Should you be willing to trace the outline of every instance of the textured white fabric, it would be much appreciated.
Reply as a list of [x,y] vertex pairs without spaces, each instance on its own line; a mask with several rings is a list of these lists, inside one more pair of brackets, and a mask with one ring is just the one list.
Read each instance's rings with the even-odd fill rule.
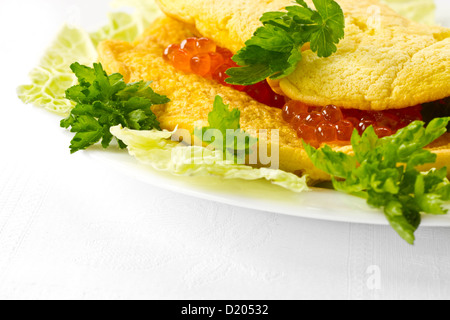
[[446,299],[450,298],[450,231],[444,228],[423,228],[417,234],[417,244],[413,247],[406,244],[388,227],[317,221],[248,210],[184,196],[139,182],[80,154],[70,156],[67,148],[70,136],[58,127],[59,118],[32,107],[23,105],[15,96],[15,87],[26,80],[26,74],[37,62],[40,54],[64,20],[80,18],[83,25],[94,27],[101,25],[108,1],[9,0],[0,2],[1,62],[0,93],[0,299],[315,299]]

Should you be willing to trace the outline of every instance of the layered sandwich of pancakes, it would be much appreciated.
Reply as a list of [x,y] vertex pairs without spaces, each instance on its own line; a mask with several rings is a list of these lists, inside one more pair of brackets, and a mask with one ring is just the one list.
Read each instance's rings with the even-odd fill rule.
[[[292,74],[277,80],[270,80],[246,86],[227,84],[226,70],[238,66],[232,62],[232,56],[240,50],[262,24],[260,18],[264,13],[282,11],[292,4],[292,0],[233,0],[225,1],[203,0],[157,0],[165,15],[158,19],[133,43],[112,40],[101,43],[99,47],[100,61],[108,73],[121,73],[127,82],[151,81],[153,90],[170,97],[170,103],[153,107],[162,128],[171,131],[178,127],[192,131],[200,124],[208,126],[208,115],[212,110],[216,95],[221,96],[226,104],[241,111],[241,129],[257,133],[259,129],[279,130],[280,169],[300,175],[306,174],[314,181],[329,180],[330,176],[313,166],[303,147],[303,141],[319,146],[327,144],[337,151],[352,153],[350,138],[354,128],[362,132],[372,125],[379,136],[390,136],[413,121],[448,115],[450,91],[450,29],[418,24],[402,17],[377,0],[337,0],[345,15],[345,37],[341,40],[335,53],[327,58],[320,58],[307,46],[302,47],[303,57]],[[448,133],[427,148],[437,154],[437,163],[420,169],[442,168],[450,163],[450,134]],[[311,1],[305,2],[314,8]]]

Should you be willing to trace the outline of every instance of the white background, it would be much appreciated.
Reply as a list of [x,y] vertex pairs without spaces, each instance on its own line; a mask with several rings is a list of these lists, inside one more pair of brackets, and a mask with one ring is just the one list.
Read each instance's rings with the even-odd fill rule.
[[[15,90],[18,85],[27,82],[27,74],[38,62],[40,56],[64,21],[77,22],[91,31],[105,23],[109,0],[19,0],[15,1],[1,0],[0,5],[1,72],[0,82],[0,298],[5,299],[315,299],[450,299],[450,231],[444,228],[422,228],[418,233],[416,246],[406,245],[389,227],[317,221],[243,209],[185,196],[144,184],[82,154],[68,155],[69,136],[58,126],[59,118],[36,108],[24,105],[16,98]],[[440,20],[450,13],[448,2],[441,0]]]

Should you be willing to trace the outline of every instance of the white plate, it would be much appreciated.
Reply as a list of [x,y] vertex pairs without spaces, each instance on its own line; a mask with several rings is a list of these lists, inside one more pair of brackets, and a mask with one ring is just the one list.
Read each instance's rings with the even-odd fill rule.
[[[317,189],[301,194],[297,194],[262,180],[258,181],[226,180],[212,177],[204,178],[181,177],[159,172],[139,163],[125,152],[105,152],[98,150],[93,150],[84,153],[96,160],[104,162],[118,170],[139,180],[152,185],[183,194],[195,197],[246,208],[300,217],[332,221],[384,225],[389,224],[381,211],[370,209],[363,199],[344,194],[331,190]],[[450,27],[450,4],[445,0],[437,0],[437,18],[440,23]],[[422,226],[437,227],[450,227],[450,216],[432,216],[428,215],[423,218]]]
[[[312,191],[299,194],[293,192],[272,184],[264,180],[253,181],[233,180],[227,180],[214,177],[192,177],[176,176],[166,173],[157,171],[140,163],[124,151],[113,151],[91,150],[83,153],[97,161],[101,161],[115,169],[148,184],[190,196],[245,208],[306,218],[334,221],[382,225],[388,225],[387,221],[381,211],[369,208],[365,200],[332,190],[322,189],[313,189]],[[450,227],[450,216],[427,216],[423,218],[422,226],[445,227]]]

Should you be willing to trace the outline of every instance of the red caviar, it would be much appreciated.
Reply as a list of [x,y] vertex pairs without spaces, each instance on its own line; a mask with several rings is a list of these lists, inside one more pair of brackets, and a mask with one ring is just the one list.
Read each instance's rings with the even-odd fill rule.
[[417,120],[422,121],[423,119],[421,113],[422,106],[418,106],[397,110],[375,111],[365,111],[353,109],[344,109],[331,105],[323,107],[309,107],[302,102],[291,100],[285,104],[282,110],[283,119],[291,125],[296,131],[299,137],[309,143],[317,146],[323,143],[346,144],[350,142],[354,129],[357,129],[361,135],[369,126],[373,126],[376,133],[380,138],[393,135],[400,129]]
[[193,73],[208,79],[212,79],[223,85],[234,88],[239,91],[245,92],[251,97],[259,102],[272,107],[281,108],[285,105],[285,97],[277,94],[273,91],[267,81],[263,81],[254,85],[247,86],[233,85],[227,83],[226,80],[229,76],[225,73],[228,69],[238,67],[238,66],[232,59],[233,53],[227,49],[218,47],[215,42],[207,38],[188,38],[181,42],[181,44],[172,44],[165,49],[163,56],[164,59],[178,69],[187,73]]

